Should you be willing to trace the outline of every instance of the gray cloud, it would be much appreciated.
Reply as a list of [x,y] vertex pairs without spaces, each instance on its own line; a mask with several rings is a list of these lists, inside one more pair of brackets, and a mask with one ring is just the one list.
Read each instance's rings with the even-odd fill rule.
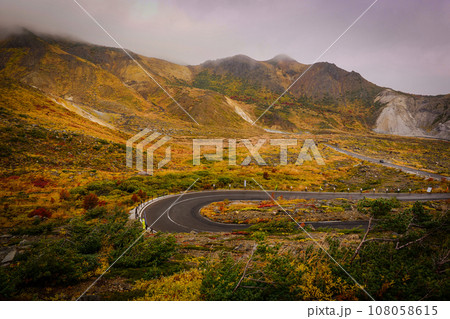
[[[78,0],[123,46],[138,53],[184,64],[197,64],[207,60],[239,54],[245,54],[259,60],[268,59],[280,53],[285,53],[303,63],[311,63],[371,4],[373,0],[333,0],[281,1],[255,0],[248,1],[168,0],[164,1],[124,0]],[[407,92],[422,94],[450,94],[450,43],[448,35],[450,31],[450,2],[443,0],[400,0],[394,1],[380,0],[321,60],[334,63],[347,70],[355,70],[374,83]],[[0,27],[23,26],[41,32],[63,35],[67,35],[102,45],[115,46],[111,39],[83,13],[73,0],[0,0]]]

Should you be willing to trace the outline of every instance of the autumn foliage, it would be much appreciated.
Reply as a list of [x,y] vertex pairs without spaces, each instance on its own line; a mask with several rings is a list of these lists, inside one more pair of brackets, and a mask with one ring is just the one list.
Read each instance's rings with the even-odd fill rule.
[[90,193],[84,197],[83,204],[83,208],[87,210],[94,208],[98,205],[99,201],[98,197],[94,193]]
[[52,213],[47,209],[43,207],[40,207],[35,209],[27,215],[29,216],[27,217],[32,217],[37,216],[43,218],[50,218],[52,215]]
[[39,178],[37,179],[36,179],[32,182],[35,187],[45,188],[45,187],[51,182],[43,178]]
[[137,193],[137,197],[138,195],[140,199],[145,200],[147,199],[147,195],[141,188]]
[[70,198],[70,194],[67,190],[63,189],[60,192],[59,197],[60,195],[60,201],[65,201],[69,199]]
[[133,194],[131,200],[134,202],[132,203],[136,203],[140,201],[140,198],[137,196],[139,195]]

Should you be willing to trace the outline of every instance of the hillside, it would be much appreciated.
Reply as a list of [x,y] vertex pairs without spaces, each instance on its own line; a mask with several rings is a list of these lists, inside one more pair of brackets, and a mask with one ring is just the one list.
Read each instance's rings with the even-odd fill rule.
[[[72,110],[77,110],[91,118],[95,118],[121,131],[128,132],[136,132],[148,126],[158,129],[171,127],[175,130],[198,128],[196,124],[121,50],[42,36],[27,31],[19,35],[12,36],[0,42],[0,77],[11,78],[31,87],[37,88],[50,97],[58,98],[60,102]],[[226,120],[231,128],[236,127],[249,126],[241,117],[234,112],[224,97],[217,93],[179,85],[177,81],[182,80],[185,75],[182,67],[160,60],[135,55],[136,60],[197,120],[199,124],[214,127],[222,120]],[[159,76],[164,73],[166,77]]]

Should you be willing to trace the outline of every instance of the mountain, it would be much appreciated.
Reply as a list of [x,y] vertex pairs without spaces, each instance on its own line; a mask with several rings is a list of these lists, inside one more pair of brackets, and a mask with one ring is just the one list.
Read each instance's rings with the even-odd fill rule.
[[[89,118],[109,125],[121,131],[136,132],[148,126],[158,129],[171,127],[175,130],[196,128],[197,126],[161,89],[152,79],[121,50],[47,36],[37,35],[29,31],[11,36],[0,42],[0,77],[16,80],[32,88],[38,88],[51,99],[56,99],[65,107]],[[229,123],[229,128],[241,128],[250,125],[235,113],[225,97],[215,92],[202,90],[185,85],[191,75],[191,71],[186,67],[161,60],[145,57],[132,53],[134,59],[186,109],[200,124],[213,127],[225,120]]]
[[[193,66],[185,66],[129,52],[135,62],[121,49],[106,47],[58,37],[38,34],[26,30],[22,33],[11,35],[0,42],[0,83],[10,83],[22,88],[18,92],[38,90],[52,106],[56,103],[75,117],[87,119],[111,130],[134,133],[146,127],[162,130],[169,128],[180,133],[195,130],[215,131],[220,130],[235,134],[246,130],[260,132],[262,127],[296,132],[300,131],[321,132],[367,132],[412,136],[428,136],[450,139],[449,96],[422,96],[407,94],[378,86],[368,81],[354,71],[348,72],[331,63],[322,62],[311,65],[302,64],[285,55],[279,55],[267,61],[258,61],[244,55],[240,55],[206,62]],[[196,125],[188,115],[160,88],[159,84],[201,125]],[[289,88],[288,92],[266,111],[269,106]],[[255,127],[250,124],[264,113]],[[8,94],[15,94],[8,85]],[[38,111],[35,116],[42,116]]]
[[[292,85],[293,81],[299,80],[287,91],[285,105],[279,112],[291,108],[288,119],[292,127],[314,129],[306,123],[299,122],[298,116],[307,117],[321,128],[333,129],[360,128],[358,123],[379,133],[408,136],[436,137],[450,139],[450,115],[449,110],[450,96],[424,96],[407,94],[378,86],[364,79],[359,73],[346,71],[331,63],[322,62],[311,65],[302,64],[287,56],[280,55],[266,61],[257,61],[242,54],[232,57],[206,62],[198,66],[189,67],[194,71],[194,86],[217,91],[238,98],[267,106],[264,101],[258,100],[258,96],[273,92],[269,101],[272,101]],[[291,106],[297,104],[304,106],[300,111]],[[343,105],[353,108],[348,115],[348,110]],[[304,111],[312,106],[314,110]],[[358,122],[355,126],[355,119],[359,117]],[[341,116],[336,116],[337,111]],[[264,122],[269,125],[274,123]]]
[[233,57],[206,62],[197,67],[191,67],[197,74],[205,72],[226,77],[232,77],[240,81],[249,83],[260,89],[266,89],[280,94],[284,92],[304,71],[308,70],[296,83],[289,91],[291,95],[297,98],[305,95],[314,99],[321,99],[326,96],[341,100],[352,98],[372,98],[383,89],[366,80],[359,74],[355,72],[348,72],[340,68],[333,64],[324,62],[318,63],[311,66],[302,64],[287,56],[283,55],[279,55],[267,61],[256,61],[249,57],[242,55],[237,55]]

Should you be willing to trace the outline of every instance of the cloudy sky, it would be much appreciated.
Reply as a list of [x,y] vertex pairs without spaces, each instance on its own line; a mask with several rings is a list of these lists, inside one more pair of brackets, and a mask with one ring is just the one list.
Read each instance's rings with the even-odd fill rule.
[[[375,0],[275,0],[231,0],[225,1],[195,0],[76,0],[124,47],[141,54],[184,64],[196,64],[209,60],[243,53],[258,60],[267,60],[280,53],[286,54],[303,63],[312,63],[365,10],[372,4]],[[450,94],[450,0],[379,0],[320,60],[331,62],[349,71],[355,70],[371,82],[406,92],[421,94]],[[7,30],[16,27],[26,27],[39,32],[72,36],[89,42],[110,46],[117,46],[80,8],[74,0],[0,0],[0,27]]]

